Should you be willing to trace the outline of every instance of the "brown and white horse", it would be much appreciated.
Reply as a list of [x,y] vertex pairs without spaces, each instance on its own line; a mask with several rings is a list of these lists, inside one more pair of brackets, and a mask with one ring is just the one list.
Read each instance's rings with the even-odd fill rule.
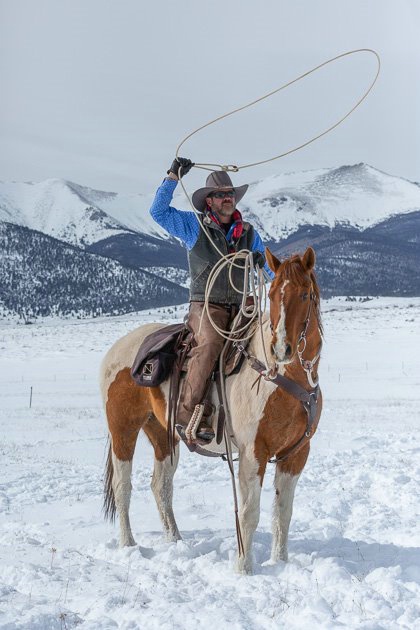
[[[258,374],[246,361],[239,374],[228,377],[226,387],[233,431],[239,454],[239,480],[241,504],[239,516],[244,552],[238,558],[238,571],[252,573],[252,539],[259,520],[261,490],[266,466],[270,458],[277,457],[274,487],[272,561],[287,560],[287,545],[295,488],[309,454],[309,438],[302,439],[307,427],[307,415],[302,403],[272,381],[260,378],[259,391],[252,387]],[[120,523],[120,546],[135,545],[129,519],[132,462],[138,433],[142,428],[154,448],[155,460],[151,486],[168,540],[174,541],[181,538],[172,510],[173,478],[179,458],[178,445],[172,463],[167,442],[168,383],[152,388],[138,387],[130,376],[130,369],[139,346],[144,338],[164,324],[146,324],[116,342],[104,358],[101,370],[101,384],[111,440],[106,469],[104,510],[106,517],[113,519],[118,512]],[[301,256],[296,255],[282,263],[267,249],[267,260],[275,275],[270,288],[270,317],[262,324],[263,334],[255,334],[248,347],[249,354],[263,360],[262,336],[268,352],[276,363],[279,372],[309,391],[308,365],[310,369],[309,380],[317,380],[317,368],[322,335],[319,310],[319,291],[314,273],[315,255],[311,247]],[[314,431],[321,411],[321,392],[319,396]],[[281,455],[291,451],[285,460]]]

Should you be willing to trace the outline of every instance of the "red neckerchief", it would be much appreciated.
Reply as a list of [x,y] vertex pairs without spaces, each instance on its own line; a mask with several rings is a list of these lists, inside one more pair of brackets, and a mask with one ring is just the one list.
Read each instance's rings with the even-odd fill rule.
[[[239,240],[243,232],[243,223],[242,216],[239,210],[235,209],[232,215],[232,220],[233,222],[227,234],[226,233],[226,238],[230,247],[230,250],[234,250],[235,245]],[[221,223],[217,216],[207,207],[209,217],[218,225],[221,226]]]

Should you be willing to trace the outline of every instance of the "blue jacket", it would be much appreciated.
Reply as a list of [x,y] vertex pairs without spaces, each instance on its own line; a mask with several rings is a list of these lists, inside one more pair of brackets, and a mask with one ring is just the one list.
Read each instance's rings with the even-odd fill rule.
[[[165,179],[157,190],[153,203],[150,209],[150,213],[154,220],[171,235],[180,239],[189,251],[193,248],[197,241],[201,228],[194,211],[181,211],[169,205],[178,181],[170,179]],[[265,255],[265,249],[260,236],[254,227],[254,239],[251,246],[251,251],[259,251]],[[264,268],[271,279],[275,276],[265,262]]]

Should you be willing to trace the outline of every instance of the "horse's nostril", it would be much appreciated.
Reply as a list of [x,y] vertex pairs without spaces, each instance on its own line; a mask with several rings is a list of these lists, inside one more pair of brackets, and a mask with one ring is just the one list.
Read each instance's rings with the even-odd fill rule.
[[292,345],[288,344],[287,343],[285,353],[287,357],[290,357],[292,349],[291,350],[291,346]]

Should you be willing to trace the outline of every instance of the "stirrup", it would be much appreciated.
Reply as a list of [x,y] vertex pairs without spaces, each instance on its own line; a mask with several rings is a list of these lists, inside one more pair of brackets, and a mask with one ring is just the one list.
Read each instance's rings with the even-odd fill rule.
[[198,446],[205,446],[211,443],[215,436],[213,430],[208,428],[197,431],[197,436],[191,441],[189,441],[186,435],[186,428],[180,424],[176,424],[175,427],[179,436],[189,449],[190,451],[194,452]]
[[198,445],[197,443],[189,443],[186,437],[185,432],[185,427],[179,424],[176,424],[175,427],[178,434],[180,438],[184,443],[186,445],[190,452],[194,452],[197,449]]

